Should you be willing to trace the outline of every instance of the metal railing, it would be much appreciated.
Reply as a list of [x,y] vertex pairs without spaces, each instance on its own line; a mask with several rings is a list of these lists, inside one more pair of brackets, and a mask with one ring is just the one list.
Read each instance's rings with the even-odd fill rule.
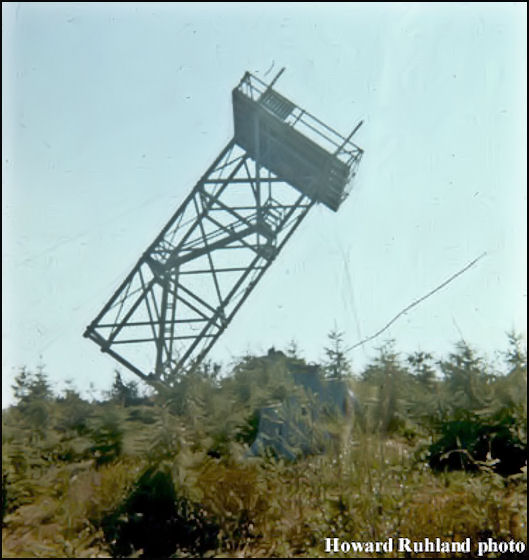
[[276,77],[271,84],[267,84],[258,77],[246,72],[237,87],[239,91],[252,100],[258,103],[264,108],[311,140],[349,167],[351,167],[360,160],[363,150],[350,140],[362,123],[358,124],[350,135],[345,137],[308,112],[273,90],[271,86],[275,83],[281,72]]

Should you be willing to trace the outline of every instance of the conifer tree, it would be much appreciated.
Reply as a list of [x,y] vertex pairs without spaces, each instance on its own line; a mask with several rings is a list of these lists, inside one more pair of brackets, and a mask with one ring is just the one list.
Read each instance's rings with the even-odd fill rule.
[[324,365],[324,369],[327,377],[334,379],[341,379],[350,376],[352,372],[351,364],[346,355],[344,350],[343,337],[343,333],[335,328],[328,333],[329,346],[325,347],[324,350],[327,358]]

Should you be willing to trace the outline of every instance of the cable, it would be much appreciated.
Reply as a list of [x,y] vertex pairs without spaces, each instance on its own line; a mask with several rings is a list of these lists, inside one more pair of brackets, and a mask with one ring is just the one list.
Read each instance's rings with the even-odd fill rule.
[[364,339],[345,350],[346,353],[372,340],[377,337],[389,328],[394,322],[408,311],[444,287],[473,266],[488,253],[484,252],[478,257],[465,266],[465,267],[450,277],[441,284],[422,297],[416,300],[402,310],[396,315],[381,329],[374,334]]

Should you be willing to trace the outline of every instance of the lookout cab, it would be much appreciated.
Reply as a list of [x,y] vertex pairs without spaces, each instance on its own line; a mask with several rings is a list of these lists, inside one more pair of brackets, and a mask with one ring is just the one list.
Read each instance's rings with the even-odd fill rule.
[[353,135],[362,123],[358,124],[348,138],[343,136],[274,90],[272,86],[280,76],[282,70],[269,86],[247,71],[232,93],[235,142],[260,164],[270,170],[311,199],[322,203],[335,212],[349,193],[351,183],[362,155],[363,151],[350,140]]

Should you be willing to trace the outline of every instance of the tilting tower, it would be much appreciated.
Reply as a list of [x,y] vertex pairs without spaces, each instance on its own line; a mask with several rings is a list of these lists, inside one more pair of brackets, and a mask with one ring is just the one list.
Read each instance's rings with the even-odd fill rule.
[[184,373],[203,359],[313,205],[319,201],[336,212],[347,195],[363,151],[350,140],[361,123],[346,138],[280,94],[272,88],[284,69],[268,84],[247,72],[232,93],[234,128],[234,137],[221,152],[84,333],[107,353],[147,382],[170,382],[176,373]]

